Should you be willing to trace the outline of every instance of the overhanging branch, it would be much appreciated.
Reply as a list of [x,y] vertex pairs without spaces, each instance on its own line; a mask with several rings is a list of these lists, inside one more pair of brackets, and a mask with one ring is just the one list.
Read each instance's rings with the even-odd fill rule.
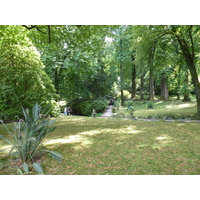
[[39,29],[36,25],[31,25],[29,26],[25,25],[21,25],[24,27],[30,30],[35,28],[35,29],[44,34],[46,34],[44,32]]

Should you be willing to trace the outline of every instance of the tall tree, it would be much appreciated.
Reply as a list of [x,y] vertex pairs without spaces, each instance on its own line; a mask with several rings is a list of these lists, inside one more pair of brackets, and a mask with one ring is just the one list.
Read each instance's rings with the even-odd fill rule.
[[195,26],[192,25],[188,26],[172,26],[168,27],[171,35],[175,37],[175,38],[178,42],[180,46],[181,52],[187,64],[187,66],[189,70],[192,77],[193,82],[195,90],[196,97],[197,103],[197,115],[200,116],[200,84],[199,80],[196,66],[196,62],[195,58],[197,51],[195,51],[196,47],[195,44],[197,44],[197,41],[194,41],[199,39],[198,34],[199,36],[199,26]]
[[124,103],[124,97],[125,81],[128,77],[129,81],[131,78],[131,65],[133,64],[131,56],[132,52],[131,51],[131,44],[129,31],[129,27],[127,26],[120,26],[115,32],[115,38],[114,42],[115,46],[115,59],[117,63],[116,63],[119,67],[120,88],[121,98],[121,104],[123,107]]
[[29,38],[27,37],[25,28],[18,26],[0,26],[0,35],[1,39],[0,44],[0,82],[1,86],[0,91],[0,102],[1,118],[8,119],[13,118],[21,113],[21,106],[28,108],[32,107],[37,101],[39,103],[44,102],[58,97],[55,95],[55,90],[50,79],[47,75],[43,70],[44,66],[41,61],[39,53],[33,45]]
[[134,98],[136,95],[136,73],[137,75],[136,70],[136,65],[134,61],[135,61],[135,56],[133,52],[131,56],[132,60],[132,75],[131,80],[132,84],[131,89],[131,98]]

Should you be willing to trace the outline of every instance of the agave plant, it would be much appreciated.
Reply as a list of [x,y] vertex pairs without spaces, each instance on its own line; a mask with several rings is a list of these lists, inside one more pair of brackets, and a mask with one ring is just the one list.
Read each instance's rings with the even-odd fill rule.
[[60,153],[41,148],[42,146],[42,142],[45,136],[49,133],[53,131],[57,127],[51,125],[56,122],[47,117],[49,112],[48,106],[42,109],[37,102],[32,109],[32,113],[27,109],[22,108],[24,119],[14,123],[13,131],[9,131],[1,119],[0,121],[4,126],[10,135],[12,140],[9,140],[2,135],[0,135],[0,139],[3,139],[11,145],[10,155],[15,156],[21,160],[23,168],[25,173],[29,173],[29,166],[32,165],[35,170],[41,174],[45,174],[40,164],[36,162],[36,157],[42,153],[42,152],[46,152],[50,154],[53,158],[61,162],[63,157]]

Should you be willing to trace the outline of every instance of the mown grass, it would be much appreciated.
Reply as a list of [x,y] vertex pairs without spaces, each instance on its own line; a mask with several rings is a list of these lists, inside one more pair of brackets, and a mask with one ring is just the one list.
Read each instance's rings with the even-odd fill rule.
[[[132,104],[133,107],[135,111],[133,116],[138,117],[145,118],[152,117],[156,117],[160,118],[165,117],[171,117],[176,119],[181,118],[191,118],[193,119],[197,111],[196,106],[196,101],[184,102],[183,102],[180,100],[172,100],[170,101],[134,101]],[[127,108],[129,104],[127,101],[127,107],[123,107],[122,110],[125,114],[127,117],[129,114]],[[151,103],[153,107],[152,109],[148,109],[147,104],[150,103]]]
[[[199,149],[200,139],[199,129],[200,123],[178,123],[141,121],[107,118],[109,119],[84,117],[66,116],[62,116],[57,119],[57,129],[49,135],[44,142],[44,146],[50,149],[60,152],[65,157],[61,164],[50,157],[45,155],[42,165],[46,174],[79,175],[126,175],[173,174],[173,175],[184,174],[195,175],[200,174],[200,153]],[[0,163],[0,174],[16,174],[16,169],[13,161],[9,161],[7,154],[2,152]],[[7,144],[0,139],[0,150],[2,150]],[[0,125],[0,133],[3,133],[2,128]]]

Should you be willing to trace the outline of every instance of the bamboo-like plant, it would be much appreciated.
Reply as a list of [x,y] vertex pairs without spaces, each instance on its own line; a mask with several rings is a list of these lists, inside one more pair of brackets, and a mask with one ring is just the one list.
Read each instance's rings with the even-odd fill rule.
[[[47,134],[53,131],[57,127],[51,125],[56,122],[47,117],[50,111],[48,108],[48,106],[42,109],[37,102],[32,109],[32,113],[27,109],[22,108],[24,119],[14,123],[13,131],[9,131],[9,130],[1,119],[0,121],[4,126],[11,137],[12,141],[9,140],[2,135],[0,135],[0,139],[2,139],[9,143],[12,146],[10,152],[10,156],[15,156],[20,159],[22,163],[23,169],[25,173],[29,173],[29,167],[31,163],[33,167],[39,174],[44,174],[44,172],[40,164],[41,163],[37,163],[35,158],[43,152],[47,152],[55,159],[61,162],[63,158],[61,154],[57,152],[44,149],[41,148],[42,144],[42,141]],[[19,168],[18,171],[22,172]]]

